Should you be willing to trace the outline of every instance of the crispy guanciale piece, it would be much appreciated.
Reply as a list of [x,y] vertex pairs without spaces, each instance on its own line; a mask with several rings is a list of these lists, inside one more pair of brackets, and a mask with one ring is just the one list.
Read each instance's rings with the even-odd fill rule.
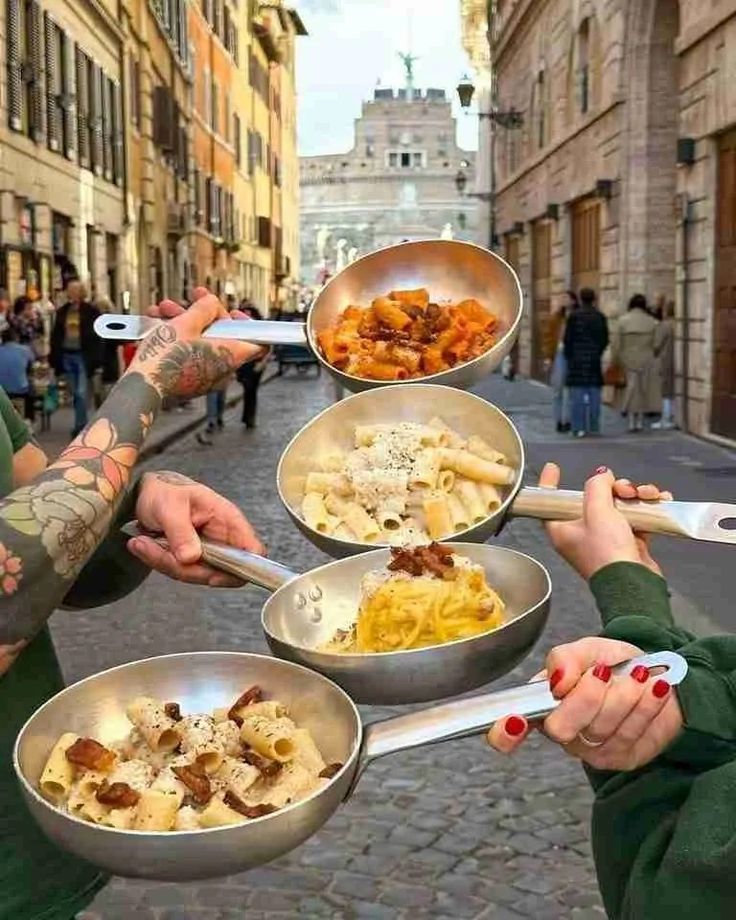
[[96,793],[96,798],[98,802],[116,809],[132,807],[138,804],[140,794],[125,782],[117,782],[110,784],[104,782],[98,789]]
[[65,752],[66,757],[69,762],[84,769],[102,772],[109,772],[113,767],[116,761],[116,754],[93,739],[87,738],[80,738],[71,745]]
[[164,705],[164,709],[167,716],[176,722],[181,721],[182,717],[179,703],[174,702],[169,702]]
[[274,777],[280,772],[283,766],[281,762],[270,760],[261,756],[251,749],[249,749],[243,752],[241,759],[246,763],[257,768],[264,777]]
[[190,791],[195,802],[200,805],[206,805],[212,797],[212,791],[209,777],[203,767],[196,762],[188,765],[171,767],[177,777]]
[[236,795],[229,790],[224,797],[224,804],[237,812],[250,819],[258,818],[275,812],[277,809],[274,805],[265,803],[253,806],[248,806]]
[[243,718],[238,714],[238,710],[252,703],[259,702],[263,699],[262,689],[257,685],[253,685],[240,696],[231,707],[228,713],[228,718],[237,724],[242,726]]
[[338,762],[327,765],[319,774],[319,778],[331,779],[343,768],[344,764],[339,762]]
[[431,543],[430,545],[411,548],[392,548],[391,552],[392,558],[387,568],[393,572],[402,571],[416,577],[426,574],[432,574],[445,580],[453,580],[456,576],[452,554],[452,549],[437,543]]

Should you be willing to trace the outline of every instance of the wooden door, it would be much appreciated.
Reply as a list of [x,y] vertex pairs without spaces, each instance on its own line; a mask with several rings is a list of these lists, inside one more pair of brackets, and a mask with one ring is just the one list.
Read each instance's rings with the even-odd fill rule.
[[572,205],[572,289],[579,293],[581,288],[592,288],[599,296],[600,282],[600,202],[594,198],[584,198]]
[[718,187],[716,198],[717,206],[716,282],[713,310],[711,432],[736,440],[736,131],[730,131],[719,140]]
[[537,221],[532,229],[532,376],[536,379],[546,382],[548,377],[549,361],[554,357],[554,347],[549,344],[551,311],[552,261],[552,227],[548,221]]
[[[519,236],[515,235],[508,235],[506,238],[506,260],[518,277],[520,272],[520,247],[521,241]],[[519,339],[518,336],[510,353],[511,362],[514,370],[518,370],[519,362]]]

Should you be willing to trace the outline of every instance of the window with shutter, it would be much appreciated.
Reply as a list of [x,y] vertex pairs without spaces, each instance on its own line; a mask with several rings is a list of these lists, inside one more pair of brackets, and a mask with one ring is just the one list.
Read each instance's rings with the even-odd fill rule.
[[48,13],[44,11],[44,38],[46,85],[46,109],[47,141],[49,149],[56,152],[60,149],[62,130],[61,124],[63,113],[59,105],[59,98],[61,94],[61,86],[59,62],[59,44],[58,39],[59,29]]
[[132,124],[140,131],[140,61],[130,58],[129,73],[130,83],[129,92],[130,96],[129,101],[129,111]]
[[113,148],[114,144],[113,113],[114,106],[112,81],[105,75],[101,74],[102,105],[101,109],[102,121],[102,152],[103,174],[108,181],[112,181],[113,175]]
[[75,86],[74,47],[73,43],[62,29],[57,26],[58,44],[58,61],[60,70],[61,94],[59,101],[59,107],[61,111],[62,148],[66,158],[74,159],[77,132]]
[[103,154],[104,150],[103,113],[103,76],[100,66],[90,60],[89,65],[90,100],[89,106],[90,114],[90,144],[92,163],[96,175],[102,175],[104,168]]
[[242,152],[241,129],[241,124],[240,119],[237,113],[233,113],[233,141],[236,163],[238,167],[242,167]]
[[79,155],[79,162],[81,166],[89,168],[90,164],[89,105],[89,74],[87,57],[77,44],[75,51],[76,97],[77,119],[77,144]]
[[113,179],[116,185],[120,185],[123,179],[125,166],[124,161],[124,136],[121,88],[119,82],[112,82],[112,113]]
[[36,142],[43,141],[45,134],[44,126],[45,118],[44,63],[42,39],[42,13],[37,0],[26,0],[25,15],[26,39],[26,55],[24,75],[27,84],[28,122],[28,134]]
[[23,131],[24,95],[22,73],[21,13],[21,0],[7,0],[6,7],[6,27],[7,87],[8,115],[9,127],[16,131]]

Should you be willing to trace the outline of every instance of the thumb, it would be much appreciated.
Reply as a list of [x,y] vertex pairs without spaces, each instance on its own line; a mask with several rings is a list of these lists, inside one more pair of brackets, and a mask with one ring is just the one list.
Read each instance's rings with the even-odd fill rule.
[[610,470],[601,466],[586,482],[584,487],[583,518],[586,525],[599,524],[608,519],[615,510],[613,493],[614,475]]
[[539,486],[545,488],[557,489],[560,481],[560,469],[558,465],[552,462],[547,462],[542,469],[539,480]]
[[199,560],[202,552],[200,539],[192,522],[192,512],[190,496],[180,493],[174,494],[168,493],[167,499],[160,516],[160,526],[169,544],[172,553],[180,564],[193,564]]
[[216,296],[208,294],[195,301],[190,308],[175,320],[177,326],[183,330],[190,336],[198,336],[218,318],[227,318],[227,312],[222,304]]
[[196,302],[196,301],[209,295],[210,293],[209,289],[204,286],[198,286],[193,289],[192,295],[192,303]]

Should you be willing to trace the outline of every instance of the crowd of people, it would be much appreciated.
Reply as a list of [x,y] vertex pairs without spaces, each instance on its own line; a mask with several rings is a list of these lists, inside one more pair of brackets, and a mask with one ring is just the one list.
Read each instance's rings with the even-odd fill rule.
[[[653,309],[643,294],[636,294],[630,299],[626,313],[618,319],[611,335],[607,318],[598,307],[596,295],[591,288],[582,288],[579,293],[566,291],[565,301],[551,317],[548,326],[545,357],[549,367],[549,381],[554,393],[554,419],[558,432],[570,432],[578,438],[599,434],[603,388],[610,385],[615,391],[615,403],[627,420],[630,432],[643,432],[648,426],[654,429],[673,429],[674,369],[674,304],[662,296]],[[610,361],[604,373],[604,357],[610,348]]]
[[[136,354],[136,344],[101,339],[94,333],[94,322],[100,314],[114,311],[107,297],[89,298],[87,288],[79,279],[68,280],[59,307],[38,297],[22,295],[11,302],[6,292],[0,289],[0,385],[16,408],[20,408],[22,416],[32,426],[39,411],[48,411],[58,403],[58,383],[62,382],[74,411],[74,421],[70,436],[75,437],[87,424],[91,407],[98,410]],[[225,393],[229,384],[236,376],[243,389],[242,422],[246,429],[254,428],[256,423],[257,390],[269,355],[267,351],[255,361],[247,363],[217,388],[207,394],[207,419],[205,431],[198,436],[202,444],[212,444],[212,434],[224,426]],[[235,316],[256,320],[263,319],[260,311],[247,297],[239,304],[230,296],[227,303],[227,310]],[[166,400],[164,408],[188,409],[192,401],[178,397]]]

